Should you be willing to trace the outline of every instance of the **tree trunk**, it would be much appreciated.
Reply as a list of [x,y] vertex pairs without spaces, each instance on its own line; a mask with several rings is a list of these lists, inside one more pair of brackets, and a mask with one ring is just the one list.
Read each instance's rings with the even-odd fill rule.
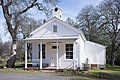
[[111,58],[111,65],[114,66],[115,66],[115,46],[113,41],[112,45]]
[[115,53],[114,51],[112,57],[112,61],[111,65],[114,66],[115,66]]
[[8,60],[6,66],[8,68],[14,68],[15,67],[16,57],[16,53],[17,45],[16,40],[13,40],[12,43],[12,54],[10,58]]

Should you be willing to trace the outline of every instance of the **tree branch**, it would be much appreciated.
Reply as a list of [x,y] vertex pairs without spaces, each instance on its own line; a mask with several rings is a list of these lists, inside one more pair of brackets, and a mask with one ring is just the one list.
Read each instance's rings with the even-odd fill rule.
[[10,33],[11,35],[13,31],[13,29],[11,28],[12,26],[10,22],[10,18],[7,11],[9,11],[6,9],[9,9],[5,7],[3,2],[2,0],[2,5],[1,3],[4,15],[5,20],[6,18],[7,27],[8,25],[8,30]]
[[116,46],[115,51],[117,51],[120,45],[120,43],[118,43],[117,48]]
[[23,13],[27,12],[28,10],[36,5],[35,2],[36,4],[37,0],[34,0],[31,5],[26,8],[23,10],[17,13],[17,17],[18,16]]
[[14,0],[7,0],[7,4],[4,6],[8,7],[12,4]]

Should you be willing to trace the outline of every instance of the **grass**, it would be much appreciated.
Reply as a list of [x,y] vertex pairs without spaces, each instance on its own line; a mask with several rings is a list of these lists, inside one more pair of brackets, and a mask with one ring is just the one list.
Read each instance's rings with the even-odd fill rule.
[[[107,65],[106,68],[106,70],[90,70],[90,71],[94,77],[98,77],[98,73],[101,72],[114,74],[120,74],[120,66],[113,66]],[[120,80],[120,78],[112,77],[105,77],[105,79],[112,80]]]
[[[81,74],[74,75],[72,74],[73,75],[63,74],[59,74],[58,72],[58,74],[54,73],[58,76],[59,75],[61,76],[72,77],[73,77],[77,79],[93,80],[101,80],[98,76],[98,73],[101,72],[109,73],[116,74],[120,74],[120,66],[113,66],[107,65],[106,70],[89,70],[90,73],[92,73],[87,75]],[[5,73],[10,72],[19,73],[30,74],[35,72],[40,73],[40,71],[27,71],[23,70],[24,66],[24,62],[19,62],[18,60],[15,65],[16,65],[16,68],[12,69],[0,69],[0,72],[7,72]],[[120,78],[110,77],[106,77],[103,79],[102,80],[120,80]],[[2,62],[4,63],[0,64],[0,68],[2,66],[5,66],[6,62]]]
[[[98,73],[101,72],[115,74],[120,74],[120,66],[113,66],[107,65],[106,70],[88,70],[90,71],[88,72],[92,74],[88,74],[81,73],[76,75],[72,75],[73,78],[74,77],[78,79],[93,80],[100,80],[102,79],[98,77],[100,76],[98,76]],[[120,78],[112,77],[105,76],[105,78],[101,80],[119,80],[120,80]],[[72,71],[66,70],[65,69],[65,73],[68,73]],[[67,74],[65,74],[61,75],[64,76]],[[67,75],[68,76],[70,76],[71,78],[71,75]]]

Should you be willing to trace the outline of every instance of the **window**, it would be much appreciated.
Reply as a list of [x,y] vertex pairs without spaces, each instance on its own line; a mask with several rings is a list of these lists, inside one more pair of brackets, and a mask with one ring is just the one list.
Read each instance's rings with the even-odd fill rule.
[[57,25],[53,25],[53,32],[57,32]]
[[[45,59],[45,44],[42,44],[42,58]],[[39,55],[38,56],[40,60],[40,44],[38,44]]]
[[73,44],[66,44],[66,59],[73,59]]
[[[57,46],[52,46],[52,49],[57,49]],[[58,47],[59,49],[59,46]]]
[[52,49],[57,49],[57,46],[52,46]]

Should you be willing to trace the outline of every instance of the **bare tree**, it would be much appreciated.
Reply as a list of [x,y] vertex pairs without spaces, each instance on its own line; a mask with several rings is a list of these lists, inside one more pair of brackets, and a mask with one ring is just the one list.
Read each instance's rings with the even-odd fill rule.
[[23,15],[25,16],[21,16],[25,18],[21,21],[20,22],[18,29],[17,33],[18,32],[17,36],[18,38],[19,39],[26,39],[24,38],[29,37],[30,32],[31,32],[42,25],[42,23],[43,25],[42,20],[36,20],[32,18],[27,17],[29,16]]
[[4,60],[2,59],[6,60],[11,54],[10,51],[11,53],[10,49],[11,51],[11,46],[10,48],[11,42],[4,42],[6,43],[0,42],[0,61],[1,59]]
[[0,37],[0,56],[2,56],[4,48],[3,46],[4,46]]
[[53,6],[57,6],[55,5],[61,0],[43,0],[43,3],[41,4],[38,3],[37,5],[39,10],[42,10],[46,16],[47,19],[50,19],[52,15],[52,10]]
[[68,17],[66,20],[67,23],[74,27],[78,29],[78,26],[76,22],[70,18]]
[[114,67],[115,63],[116,57],[118,58],[120,46],[120,0],[106,0],[102,2],[100,2],[102,3],[95,7],[93,6],[87,6],[81,10],[82,11],[78,14],[77,19],[79,28],[82,29],[85,34],[85,36],[86,36],[88,40],[104,44],[108,46],[107,49],[107,60],[109,60]]
[[[17,58],[22,61],[24,57],[24,41],[21,40],[24,39],[30,36],[30,32],[31,32],[42,25],[43,23],[42,24],[43,20],[36,20],[32,18],[30,18],[26,15],[25,15],[21,17],[25,17],[24,18],[20,23],[18,28],[18,32],[17,36],[18,40],[18,46],[16,47],[18,47],[16,51],[17,51]],[[32,45],[31,43],[27,43],[28,55],[28,59],[31,59],[32,54],[31,56],[32,50],[31,52],[32,48],[31,49]]]
[[99,36],[101,36],[102,32],[102,28],[107,22],[102,19],[101,20],[101,15],[98,13],[97,8],[91,5],[89,5],[87,6],[81,10],[76,18],[77,20],[79,30],[80,29],[82,29],[87,39],[87,40],[94,41],[95,42],[100,40]]
[[[37,0],[0,0],[0,5],[2,8],[3,14],[6,21],[7,27],[7,29],[10,34],[12,38],[12,53],[11,58],[7,61],[7,65],[5,66],[9,67],[13,67],[15,66],[16,56],[17,39],[17,30],[19,26],[21,19],[22,21],[21,17],[23,14],[27,12],[27,11],[35,6],[38,6],[40,8],[44,6],[42,4],[37,2]],[[48,2],[51,2],[51,0],[48,0]],[[41,10],[43,10],[42,8]]]
[[120,0],[106,0],[102,2],[99,6],[99,11],[102,16],[103,19],[109,23],[105,26],[104,30],[106,34],[106,36],[108,36],[111,43],[110,42],[111,48],[111,65],[115,66],[113,65],[115,65],[115,61],[117,54],[117,52],[120,46],[120,40],[119,36],[120,32]]
[[16,56],[16,50],[15,52],[17,45],[16,43],[17,39],[17,31],[19,24],[20,18],[19,18],[22,14],[26,12],[31,8],[35,6],[37,2],[37,0],[30,0],[32,1],[26,0],[0,0],[0,1],[2,8],[5,20],[6,20],[7,27],[8,31],[10,34],[12,38],[12,53],[11,58],[7,61],[7,65],[5,66],[10,67],[14,67],[15,66]]

